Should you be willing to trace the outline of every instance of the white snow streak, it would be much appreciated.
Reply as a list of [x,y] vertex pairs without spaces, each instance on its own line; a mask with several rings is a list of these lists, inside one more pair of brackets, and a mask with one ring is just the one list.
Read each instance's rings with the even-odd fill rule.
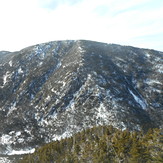
[[163,84],[159,81],[154,79],[148,79],[147,78],[146,83],[150,85],[157,84]]
[[18,155],[25,154],[34,153],[35,152],[35,148],[31,149],[23,150],[21,150],[18,151],[14,150],[7,154],[10,155]]
[[78,50],[82,53],[86,52],[85,51],[85,49],[84,51],[82,47],[78,47]]
[[5,75],[3,77],[3,86],[8,82],[7,79],[11,77],[11,75],[9,71],[7,71]]
[[11,68],[12,66],[12,61],[13,60],[9,61],[9,64]]
[[149,53],[145,53],[145,54],[149,59],[151,55]]
[[61,67],[62,63],[60,62],[59,62],[56,67],[56,69],[59,69]]
[[134,98],[137,103],[141,105],[140,106],[144,109],[146,109],[146,105],[144,101],[137,96],[129,89],[128,89],[130,93]]
[[21,134],[21,132],[19,130],[17,133],[16,131],[16,136],[20,136]]
[[17,110],[16,105],[16,100],[10,107],[9,112],[6,114],[8,115],[14,111],[15,110]]
[[24,72],[23,71],[21,67],[18,69],[18,73],[20,74]]
[[119,57],[114,57],[117,59],[125,63],[127,62],[123,59]]

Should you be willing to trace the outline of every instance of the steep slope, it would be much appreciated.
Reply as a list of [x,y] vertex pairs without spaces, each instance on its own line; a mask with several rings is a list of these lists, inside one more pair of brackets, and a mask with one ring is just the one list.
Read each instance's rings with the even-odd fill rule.
[[81,41],[59,41],[46,43],[33,46],[24,49],[18,52],[10,53],[4,56],[0,66],[0,145],[0,153],[10,153],[14,150],[27,150],[31,151],[32,148],[45,142],[48,142],[69,136],[86,128],[92,127],[96,125],[103,125],[108,124],[123,130],[126,128],[133,130],[146,129],[150,127],[162,127],[163,121],[163,79],[162,75],[163,71],[163,53],[154,50],[142,49],[111,44],[107,44],[89,41],[79,40]]

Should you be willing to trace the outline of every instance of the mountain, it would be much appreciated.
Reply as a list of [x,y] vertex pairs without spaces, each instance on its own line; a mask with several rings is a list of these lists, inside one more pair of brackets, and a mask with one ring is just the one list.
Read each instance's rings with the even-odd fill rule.
[[116,45],[83,40],[76,41],[70,40],[68,41],[57,41],[40,44],[23,49],[17,52],[0,52],[0,146],[0,154],[13,154],[21,152],[32,152],[34,148],[42,144],[70,136],[84,129],[102,125],[110,125],[122,130],[128,129],[132,131],[135,130],[146,130],[153,127],[163,128],[163,52],[146,49],[141,49],[133,47]]

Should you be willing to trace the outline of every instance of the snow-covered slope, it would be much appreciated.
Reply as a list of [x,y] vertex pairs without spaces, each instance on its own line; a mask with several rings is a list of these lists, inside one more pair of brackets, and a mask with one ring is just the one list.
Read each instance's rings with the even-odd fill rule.
[[146,129],[150,127],[162,127],[163,121],[163,53],[157,51],[117,45],[111,44],[107,44],[89,41],[80,40],[78,41],[62,41],[50,42],[29,47],[18,52],[8,53],[2,57],[0,55],[0,148],[0,152],[9,154],[15,151],[32,151],[35,147],[44,143],[70,136],[74,133],[80,131],[85,128],[91,127],[97,125],[108,124],[121,129],[139,130],[141,128]]

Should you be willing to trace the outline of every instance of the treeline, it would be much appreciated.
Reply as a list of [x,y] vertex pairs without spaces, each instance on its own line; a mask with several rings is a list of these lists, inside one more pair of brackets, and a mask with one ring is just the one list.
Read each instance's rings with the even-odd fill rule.
[[68,138],[58,141],[52,142],[41,147],[36,150],[35,153],[27,155],[21,160],[20,159],[19,163],[62,163],[85,163],[87,162],[98,163],[152,163],[150,162],[159,163],[163,163],[163,132],[159,129],[151,129],[147,132],[143,134],[143,131],[137,132],[130,132],[127,130],[122,131],[114,128],[111,126],[100,126],[88,129],[76,134],[72,137]]

